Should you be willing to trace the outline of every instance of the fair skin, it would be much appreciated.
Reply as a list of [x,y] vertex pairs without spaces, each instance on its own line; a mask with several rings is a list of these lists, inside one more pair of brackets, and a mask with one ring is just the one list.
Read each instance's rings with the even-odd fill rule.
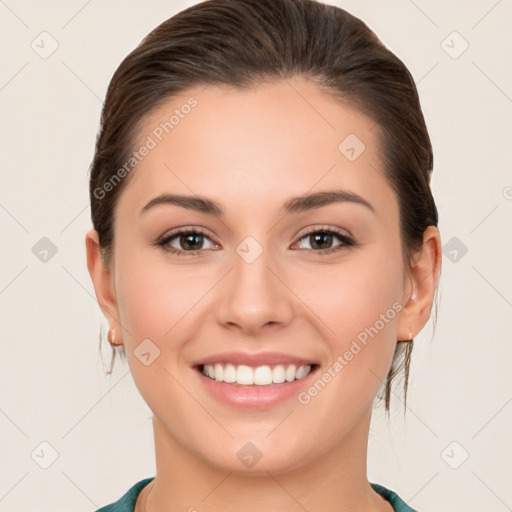
[[[100,258],[97,233],[91,229],[86,238],[88,267],[101,309],[116,332],[116,343],[123,343],[135,383],[153,413],[156,462],[156,479],[144,488],[137,501],[136,511],[235,511],[254,512],[348,510],[359,512],[391,512],[393,507],[370,487],[367,477],[367,445],[373,401],[389,369],[397,341],[417,335],[428,320],[441,267],[441,244],[438,229],[430,227],[424,232],[423,249],[415,257],[410,275],[403,265],[400,241],[398,201],[382,174],[374,121],[344,106],[299,77],[242,91],[212,86],[194,88],[168,102],[146,117],[138,140],[142,144],[160,122],[193,95],[199,103],[133,170],[116,206],[115,243],[111,268],[107,269]],[[190,365],[199,358],[226,351],[264,352],[277,351],[318,362],[320,376],[366,327],[372,326],[396,302],[403,307],[308,404],[299,403],[296,395],[270,407],[243,409],[221,402],[204,387],[200,373]],[[352,202],[337,202],[304,211],[281,214],[282,205],[292,197],[339,188],[362,196],[374,209]],[[208,198],[222,205],[223,217],[162,203],[140,214],[142,207],[163,192]],[[152,243],[180,227],[201,229],[207,234],[191,242],[201,253],[177,256]],[[352,162],[337,147],[349,134],[356,134],[367,148]],[[237,247],[250,235],[264,251],[250,264],[236,252]],[[133,352],[148,337],[161,354],[146,367]],[[355,240],[356,246],[347,246],[335,236],[324,246],[305,234],[337,230]],[[249,441],[261,451],[261,459],[250,468],[241,463],[236,453]],[[190,251],[178,235],[167,246]],[[336,246],[339,250],[319,255],[318,250]]]

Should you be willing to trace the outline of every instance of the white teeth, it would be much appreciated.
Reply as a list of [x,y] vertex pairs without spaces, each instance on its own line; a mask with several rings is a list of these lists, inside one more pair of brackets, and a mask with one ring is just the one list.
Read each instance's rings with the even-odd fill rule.
[[286,381],[290,382],[296,379],[295,378],[296,369],[295,365],[289,365],[285,373],[285,377]]
[[272,371],[272,373],[271,378],[273,383],[283,383],[285,380],[285,370],[283,366],[281,365],[277,365]]
[[273,382],[273,370],[268,366],[261,366],[254,369],[254,384],[259,385],[268,385]]
[[254,374],[253,370],[249,367],[244,365],[238,365],[236,372],[236,382],[240,384],[250,385],[254,384]]
[[215,380],[217,380],[222,381],[224,372],[222,365],[218,364],[215,364],[214,369],[215,370],[214,375]]
[[[224,365],[223,381],[227,383],[234,383],[236,380],[236,370],[235,366],[231,364]],[[221,381],[220,377],[219,379],[215,379]]]
[[254,368],[245,365],[221,364],[217,363],[213,365],[204,365],[202,371],[204,375],[219,382],[236,383],[243,385],[264,385],[279,384],[286,381],[290,382],[301,379],[308,375],[311,370],[311,365],[304,365],[297,367],[294,365],[288,365],[286,369],[284,365],[277,365],[271,368],[268,364]]
[[300,366],[302,367],[299,367],[296,373],[296,379],[301,379],[306,376],[309,372],[309,370],[307,370],[305,366]]

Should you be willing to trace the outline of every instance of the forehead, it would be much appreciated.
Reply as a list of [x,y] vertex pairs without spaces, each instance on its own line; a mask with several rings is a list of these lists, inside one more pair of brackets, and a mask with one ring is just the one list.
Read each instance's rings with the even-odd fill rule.
[[124,201],[137,205],[161,192],[173,192],[212,197],[236,208],[256,208],[276,201],[281,205],[283,197],[329,188],[342,188],[371,197],[374,203],[385,203],[394,199],[393,193],[383,177],[378,144],[378,128],[372,120],[357,110],[343,104],[305,79],[294,78],[241,90],[210,85],[192,88],[157,107],[142,120],[134,150],[150,146],[132,172],[129,183],[123,194],[130,197]]

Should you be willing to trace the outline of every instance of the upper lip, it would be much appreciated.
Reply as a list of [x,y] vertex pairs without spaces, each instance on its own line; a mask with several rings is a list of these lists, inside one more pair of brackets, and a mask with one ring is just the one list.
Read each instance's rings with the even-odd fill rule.
[[212,365],[216,363],[222,364],[245,365],[254,367],[266,365],[293,364],[300,366],[318,364],[314,361],[293,355],[276,352],[260,352],[256,353],[242,352],[223,352],[204,357],[193,361],[191,366]]

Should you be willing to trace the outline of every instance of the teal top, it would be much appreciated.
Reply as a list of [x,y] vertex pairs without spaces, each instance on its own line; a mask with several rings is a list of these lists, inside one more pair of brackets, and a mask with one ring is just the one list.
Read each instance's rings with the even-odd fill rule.
[[[154,476],[140,481],[133,486],[116,502],[105,506],[97,510],[96,512],[133,512],[138,495],[146,485],[154,479]],[[378,484],[370,483],[373,489],[377,492],[392,505],[395,512],[418,512],[411,508],[394,492]]]

